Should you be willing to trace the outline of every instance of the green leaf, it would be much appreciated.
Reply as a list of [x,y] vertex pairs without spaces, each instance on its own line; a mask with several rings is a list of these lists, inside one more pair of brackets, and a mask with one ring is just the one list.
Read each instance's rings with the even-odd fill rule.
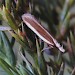
[[[12,74],[15,75],[16,74],[16,75],[20,75],[18,72],[15,67],[10,66],[7,62],[0,58],[0,64],[2,68],[10,75],[12,75]],[[12,72],[10,73],[10,72]],[[13,73],[11,74],[11,73]]]
[[13,50],[7,37],[5,33],[4,32],[0,32],[0,34],[2,38],[4,46],[6,56],[8,60],[8,61],[11,65],[15,65],[16,63],[15,56]]
[[62,22],[64,21],[68,13],[70,8],[74,1],[75,0],[65,0],[64,6],[60,16],[62,17],[60,18]]
[[37,56],[38,62],[38,67],[40,72],[38,73],[41,75],[47,75],[47,69],[44,57],[42,53],[41,52],[39,44],[37,38],[36,40],[36,44],[37,50],[37,54],[38,58]]
[[17,72],[18,71],[20,75],[35,75],[33,74],[25,67],[22,67],[24,66],[20,64],[18,66]]
[[20,36],[13,31],[9,31],[12,36],[17,40],[24,49],[25,50],[32,56],[33,56],[33,54],[28,44],[20,38]]
[[6,57],[5,53],[3,41],[1,35],[0,36],[0,58],[6,59],[4,58]]
[[70,36],[71,44],[73,49],[73,53],[75,56],[75,39],[73,34],[71,30],[70,32]]
[[0,66],[10,75],[14,75],[11,70],[10,70],[8,66],[4,60],[0,58]]
[[19,28],[18,27],[13,17],[9,11],[4,7],[3,6],[3,10],[7,20],[10,27],[15,30]]
[[70,37],[72,45],[73,44],[75,44],[75,39],[73,34],[71,30],[70,32]]
[[12,0],[5,0],[6,9],[8,9],[10,11],[11,10]]
[[22,59],[26,64],[26,68],[34,75],[34,72],[33,67],[29,61],[28,61],[26,57],[25,58],[21,52],[19,53]]
[[0,20],[4,21],[3,20],[3,12],[1,8],[0,10]]

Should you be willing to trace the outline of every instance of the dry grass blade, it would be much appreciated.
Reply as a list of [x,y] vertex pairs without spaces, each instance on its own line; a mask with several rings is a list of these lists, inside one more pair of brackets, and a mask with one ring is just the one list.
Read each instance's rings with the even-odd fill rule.
[[71,75],[75,75],[75,66],[74,69],[72,71]]
[[67,38],[67,45],[69,53],[72,53],[72,48],[69,38]]
[[59,75],[63,75],[64,74],[64,70],[65,64],[63,63],[62,62],[59,73],[57,74]]

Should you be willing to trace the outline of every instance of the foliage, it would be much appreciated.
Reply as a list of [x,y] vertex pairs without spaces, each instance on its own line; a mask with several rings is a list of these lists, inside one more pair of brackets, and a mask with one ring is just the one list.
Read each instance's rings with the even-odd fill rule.
[[[73,20],[74,20],[75,16],[75,11],[72,12],[75,6],[75,1],[73,0],[0,0],[0,27],[4,27],[2,26],[8,27],[1,30],[3,31],[0,31],[0,66],[6,71],[8,75],[65,75],[65,69],[69,74],[70,75],[75,75],[75,54],[75,33],[75,28],[74,24],[75,24]],[[22,15],[26,13],[29,13],[33,15],[43,27],[47,27],[44,29],[48,30],[48,31],[59,43],[63,44],[65,51],[64,53],[60,52],[57,48],[50,48],[50,46],[41,39],[31,30],[26,26],[22,19]],[[17,51],[14,48],[16,41],[19,45],[18,44],[16,48],[17,48]],[[9,35],[7,35],[7,31],[10,35],[11,37],[9,40]],[[3,22],[7,23],[5,24],[5,26]],[[16,56],[16,54],[15,52],[18,52]],[[30,56],[30,60],[29,58]]]

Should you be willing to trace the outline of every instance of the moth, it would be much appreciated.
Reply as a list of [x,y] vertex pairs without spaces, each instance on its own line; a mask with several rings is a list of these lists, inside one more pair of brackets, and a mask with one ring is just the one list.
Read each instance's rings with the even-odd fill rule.
[[48,44],[52,47],[57,47],[61,52],[65,52],[65,48],[64,50],[63,46],[60,45],[54,37],[53,39],[53,37],[42,25],[38,22],[34,16],[28,13],[24,14],[23,13],[22,18],[23,22],[35,33],[38,37]]

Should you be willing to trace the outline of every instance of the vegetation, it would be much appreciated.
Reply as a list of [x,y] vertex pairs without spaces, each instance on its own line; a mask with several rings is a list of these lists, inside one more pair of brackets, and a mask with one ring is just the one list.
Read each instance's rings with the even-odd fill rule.
[[[74,10],[75,10],[75,0],[0,0],[0,66],[5,70],[8,75],[65,75],[66,72],[66,70],[69,75],[75,75],[75,37],[75,21],[74,23],[75,17],[75,11],[71,11]],[[43,41],[43,39],[39,38],[35,32],[26,25],[22,18],[22,15],[28,13],[29,13],[33,15],[38,21],[38,23],[42,25],[59,43],[63,45],[63,47],[65,50],[65,52],[61,52],[57,47],[56,49],[53,45],[53,48]],[[15,48],[16,43],[18,43],[18,44]],[[31,23],[33,21],[32,19]],[[9,35],[6,34],[8,33]],[[10,34],[10,39],[9,37]],[[41,34],[43,34],[42,32]]]

